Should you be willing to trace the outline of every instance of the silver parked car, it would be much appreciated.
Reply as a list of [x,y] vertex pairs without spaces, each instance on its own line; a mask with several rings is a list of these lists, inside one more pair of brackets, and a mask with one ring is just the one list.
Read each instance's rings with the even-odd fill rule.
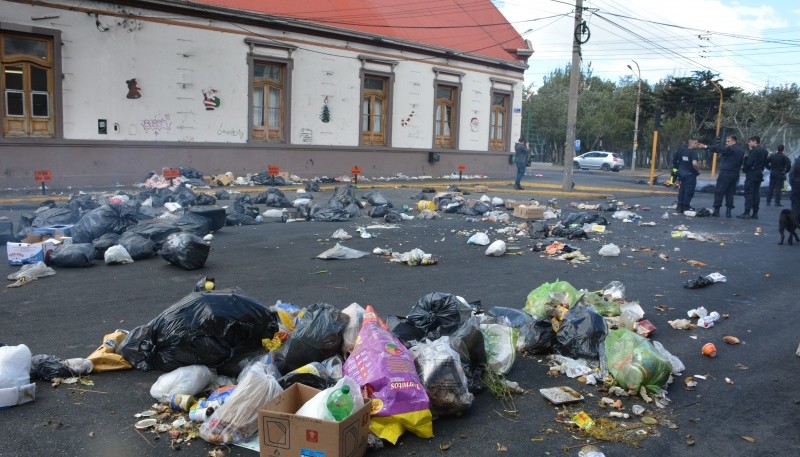
[[608,172],[609,170],[617,172],[621,170],[625,165],[624,161],[618,153],[599,151],[589,151],[573,159],[573,165],[575,169],[600,169]]

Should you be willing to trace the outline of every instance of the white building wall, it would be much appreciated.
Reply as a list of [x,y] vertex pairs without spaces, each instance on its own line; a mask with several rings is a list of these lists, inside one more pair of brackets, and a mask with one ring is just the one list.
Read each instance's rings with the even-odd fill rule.
[[[198,24],[205,28],[183,27],[145,20],[128,21],[100,14],[100,24],[110,29],[102,33],[95,24],[95,17],[82,12],[4,2],[4,22],[62,30],[63,98],[63,124],[65,139],[244,143],[248,141],[249,87],[247,59],[250,48],[244,41],[248,34],[228,23],[203,21],[187,18],[170,18],[174,21]],[[284,33],[280,40],[299,47],[290,54],[293,61],[290,142],[296,144],[339,146],[358,146],[360,133],[359,123],[361,54],[378,53],[382,59],[395,60],[390,146],[397,148],[431,148],[433,141],[434,66],[444,67],[448,63],[427,57],[338,41],[327,41],[332,47],[315,45],[306,37]],[[491,78],[500,72],[458,62],[458,71],[463,72],[458,122],[458,145],[460,150],[485,151],[488,147]],[[509,108],[509,120],[512,124],[510,146],[519,135],[521,114],[512,109],[520,105],[521,83],[514,87],[513,102]],[[205,110],[202,90],[216,89],[222,104],[214,110]],[[134,77],[141,90],[141,99],[128,99],[126,81]],[[287,51],[255,47],[254,54],[287,57]],[[253,38],[276,36],[274,31],[247,26]],[[97,134],[98,119],[108,120],[108,135]],[[331,122],[324,123],[320,116],[326,100],[331,114]],[[48,21],[33,21],[31,17],[57,16]],[[208,25],[228,29],[228,33],[207,29]],[[73,3],[80,6],[103,8],[101,4]],[[518,79],[520,75],[509,72],[507,79]],[[144,11],[145,16],[160,16]]]

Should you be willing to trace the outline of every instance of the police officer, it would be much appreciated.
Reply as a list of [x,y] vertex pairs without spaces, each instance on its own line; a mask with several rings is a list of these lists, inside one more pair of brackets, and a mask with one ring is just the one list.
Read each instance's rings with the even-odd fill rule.
[[726,217],[732,217],[732,210],[734,207],[734,194],[739,178],[739,172],[742,166],[744,154],[737,142],[737,137],[733,135],[726,137],[724,146],[713,145],[707,148],[712,152],[719,153],[721,157],[720,171],[717,177],[712,216],[719,217],[719,212],[724,196],[726,205]]
[[676,153],[673,163],[674,167],[677,168],[677,176],[680,182],[677,207],[677,212],[681,213],[692,209],[690,204],[694,194],[697,180],[696,178],[699,173],[699,169],[696,150],[700,145],[697,140],[692,138],[688,140],[686,145],[681,146]]
[[749,150],[744,157],[742,170],[745,174],[744,190],[745,204],[744,212],[736,217],[744,219],[758,219],[758,213],[760,201],[760,187],[763,180],[763,173],[766,163],[768,154],[766,150],[760,146],[760,136],[751,136],[748,141]]
[[775,206],[781,207],[782,190],[786,179],[787,174],[790,170],[792,165],[791,161],[784,153],[784,145],[777,145],[777,151],[768,157],[766,167],[770,172],[769,190],[766,199],[766,206],[770,206],[771,201],[774,196]]

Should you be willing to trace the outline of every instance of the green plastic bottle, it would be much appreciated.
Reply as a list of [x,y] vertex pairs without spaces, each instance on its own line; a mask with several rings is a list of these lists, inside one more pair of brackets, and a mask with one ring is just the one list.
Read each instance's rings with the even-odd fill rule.
[[329,396],[327,400],[327,407],[332,416],[337,422],[343,420],[351,414],[354,406],[354,401],[353,397],[350,393],[350,387],[347,385],[343,385],[342,388],[334,391]]

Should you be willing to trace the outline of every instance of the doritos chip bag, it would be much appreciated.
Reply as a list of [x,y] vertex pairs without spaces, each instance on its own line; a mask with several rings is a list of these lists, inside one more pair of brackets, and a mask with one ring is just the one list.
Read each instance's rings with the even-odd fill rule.
[[372,417],[370,429],[374,434],[395,444],[404,431],[408,430],[422,438],[429,438],[433,436],[430,402],[424,387],[420,380],[415,367],[413,357],[401,342],[389,331],[371,306],[367,306],[353,352],[344,363],[343,374],[352,377],[361,387],[363,396],[372,399]]

